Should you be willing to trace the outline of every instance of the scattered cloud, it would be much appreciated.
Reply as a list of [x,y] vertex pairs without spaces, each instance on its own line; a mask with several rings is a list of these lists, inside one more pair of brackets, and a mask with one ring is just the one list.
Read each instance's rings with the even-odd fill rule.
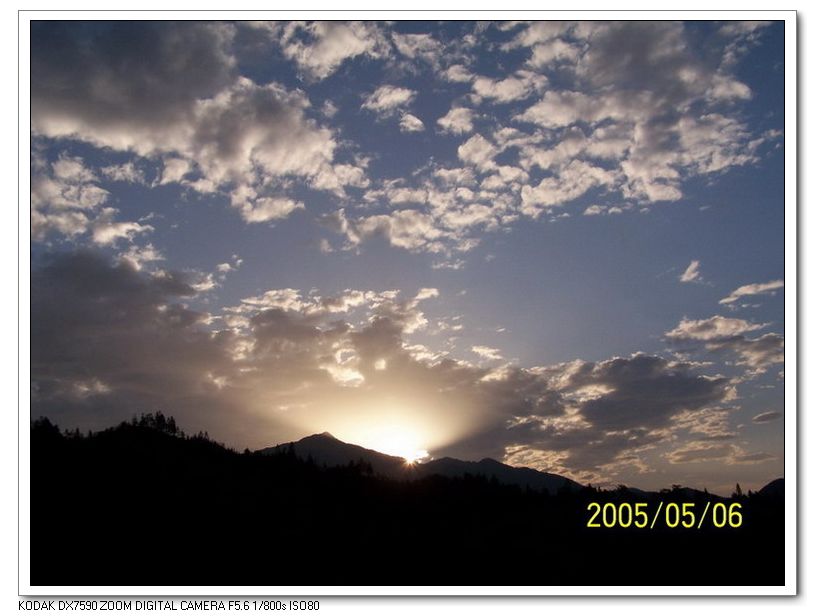
[[768,411],[755,415],[752,419],[752,423],[767,423],[778,420],[783,417],[783,413],[776,411]]
[[743,319],[730,318],[717,315],[708,319],[692,320],[683,318],[675,328],[666,333],[666,338],[677,340],[687,340],[716,341],[729,339],[742,334],[766,327],[766,324],[757,324],[749,322]]
[[702,282],[701,274],[699,270],[700,262],[697,260],[692,260],[688,266],[679,277],[680,282],[687,283],[697,282],[696,283]]
[[453,64],[443,71],[443,76],[446,80],[457,83],[465,83],[470,81],[475,77],[468,68],[460,64]]
[[409,113],[406,113],[402,115],[400,122],[400,128],[401,132],[419,132],[424,131],[425,127],[423,122],[417,117]]
[[437,120],[437,124],[441,127],[444,132],[455,134],[464,134],[473,131],[473,114],[472,110],[464,107],[454,107],[449,110],[447,114]]
[[319,22],[289,22],[280,30],[273,21],[268,28],[273,36],[278,35],[284,55],[295,62],[306,75],[314,79],[322,80],[335,73],[344,62],[360,56],[367,56],[375,59],[386,58],[391,51],[384,35],[375,22],[349,22],[321,21]]
[[[262,85],[237,74],[237,61],[231,49],[236,27],[226,23],[176,22],[149,22],[138,45],[121,46],[116,24],[101,25],[89,35],[81,28],[42,22],[31,32],[34,41],[47,38],[50,43],[32,46],[32,131],[35,136],[57,139],[77,139],[97,146],[149,158],[165,158],[158,184],[178,183],[202,194],[228,193],[230,201],[250,223],[265,218],[256,211],[268,211],[271,203],[284,203],[284,178],[295,177],[325,190],[341,191],[343,175],[333,161],[338,144],[332,131],[306,116],[310,103],[304,93],[272,82]],[[123,179],[124,169],[114,171]]]
[[498,360],[502,359],[502,355],[499,349],[494,348],[486,346],[477,345],[471,347],[472,352],[484,359],[489,360]]
[[696,320],[682,319],[679,325],[665,334],[668,339],[676,343],[701,342],[706,350],[716,352],[728,352],[736,354],[740,360],[736,363],[747,368],[747,377],[752,377],[764,373],[771,365],[784,363],[784,337],[775,333],[768,333],[756,338],[746,338],[746,333],[767,327],[769,324],[755,324],[742,319],[729,318],[717,315],[708,319]]
[[503,79],[495,79],[479,76],[473,80],[472,87],[478,101],[485,99],[500,103],[506,103],[525,99],[537,92],[541,92],[548,82],[547,77],[533,71],[521,70],[512,75]]
[[392,85],[384,85],[379,87],[372,93],[365,97],[362,108],[367,109],[382,115],[387,115],[391,113],[396,109],[404,107],[412,101],[416,95],[415,91],[410,89]]
[[[365,411],[361,401],[401,395],[419,401],[418,418],[445,411],[435,420],[449,432],[433,446],[440,451],[494,455],[512,462],[522,458],[560,460],[554,468],[575,476],[613,476],[615,469],[660,443],[666,443],[676,430],[687,429],[686,413],[714,409],[733,394],[727,377],[696,374],[693,365],[644,354],[598,362],[577,361],[527,369],[509,364],[494,368],[482,368],[429,352],[426,347],[407,341],[410,334],[428,328],[421,304],[439,297],[437,289],[422,289],[404,299],[399,291],[347,290],[333,296],[293,289],[272,289],[216,314],[198,312],[187,305],[201,293],[201,274],[138,270],[125,260],[116,265],[92,253],[55,256],[32,272],[32,404],[34,413],[59,407],[60,419],[70,422],[89,417],[87,408],[106,408],[105,422],[129,417],[133,412],[163,403],[167,391],[175,391],[173,413],[189,430],[205,424],[216,437],[260,446],[299,426],[332,421],[313,410],[329,399],[344,419]],[[472,351],[487,359],[500,359],[498,350],[474,344]],[[304,410],[295,418],[286,409],[295,401]],[[105,386],[88,387],[88,374]]]
[[757,283],[745,285],[739,287],[724,298],[719,301],[720,304],[732,304],[744,297],[756,295],[771,294],[784,287],[784,280],[775,280],[765,283]]

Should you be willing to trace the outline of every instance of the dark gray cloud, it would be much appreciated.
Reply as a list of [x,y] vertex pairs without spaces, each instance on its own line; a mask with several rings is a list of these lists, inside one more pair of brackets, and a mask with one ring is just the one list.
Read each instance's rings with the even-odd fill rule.
[[210,98],[233,81],[236,76],[236,62],[231,50],[235,27],[225,23],[180,22],[60,22],[38,21],[31,24],[31,88],[32,128],[37,133],[60,135],[86,135],[106,146],[118,136],[124,140],[131,131],[146,131],[158,138],[162,130],[185,120],[197,99]]

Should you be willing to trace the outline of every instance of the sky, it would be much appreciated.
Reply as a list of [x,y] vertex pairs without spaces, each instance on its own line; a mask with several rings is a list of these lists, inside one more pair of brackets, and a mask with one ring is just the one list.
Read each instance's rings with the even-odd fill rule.
[[344,440],[408,458],[494,459],[563,474],[585,483],[659,488],[678,483],[728,493],[738,480],[746,491],[783,475],[784,281],[783,22],[40,22],[31,23],[31,416],[48,416],[64,428],[101,429],[151,410],[173,415],[188,433],[202,430],[235,449],[265,447],[326,430]]

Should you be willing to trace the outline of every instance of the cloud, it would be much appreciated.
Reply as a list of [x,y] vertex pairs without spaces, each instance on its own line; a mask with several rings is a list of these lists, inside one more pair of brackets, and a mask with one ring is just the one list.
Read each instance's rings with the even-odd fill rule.
[[[308,76],[314,79],[325,79],[331,75],[346,61],[364,55],[375,59],[384,58],[389,55],[389,46],[383,34],[375,23],[365,22],[344,22],[321,21],[317,22],[290,22],[283,27],[280,42],[284,55],[295,62]],[[272,35],[276,34],[277,28],[271,27]]]
[[136,184],[145,184],[144,172],[135,165],[132,160],[119,165],[111,165],[103,167],[100,170],[103,175],[111,180],[121,182]]
[[142,246],[131,245],[127,250],[119,254],[119,261],[125,263],[131,270],[139,271],[143,269],[146,264],[157,262],[165,259],[164,255],[150,243]]
[[305,208],[304,203],[286,198],[262,198],[256,200],[244,202],[240,207],[242,216],[245,221],[251,223],[268,222],[287,218],[290,214],[296,210]]
[[460,107],[453,107],[442,117],[437,120],[437,124],[441,127],[443,131],[453,134],[464,134],[473,131],[473,113],[471,109]]
[[666,459],[672,464],[715,462],[731,465],[736,464],[754,464],[776,459],[773,455],[763,452],[746,452],[739,446],[732,444],[715,444],[707,442],[690,442],[672,451],[666,455]]
[[83,158],[67,156],[63,152],[51,163],[37,157],[33,161],[31,179],[31,232],[33,241],[44,241],[57,235],[72,240],[82,236],[88,236],[90,241],[98,245],[110,245],[121,239],[132,239],[135,235],[152,231],[152,226],[132,221],[116,221],[118,210],[111,207],[102,207],[108,200],[111,193],[99,186],[100,180],[85,164]]
[[458,158],[464,162],[472,165],[476,168],[482,171],[492,169],[496,166],[492,159],[500,152],[497,148],[480,134],[476,134],[470,138],[458,148]]
[[588,125],[591,136],[604,123],[613,122],[622,138],[613,145],[626,181],[622,187],[624,196],[647,202],[674,201],[682,197],[681,184],[683,178],[713,173],[755,162],[757,148],[767,140],[766,136],[753,136],[741,120],[720,110],[720,104],[749,99],[750,89],[734,77],[724,65],[717,70],[712,68],[691,50],[684,25],[666,22],[580,23],[571,33],[581,45],[568,44],[556,37],[569,28],[562,26],[523,30],[508,48],[536,45],[537,60],[543,68],[555,59],[573,68],[576,78],[573,87],[549,88],[541,99],[516,116],[517,121],[530,123],[556,131],[579,125]]
[[536,217],[554,207],[561,206],[580,197],[595,188],[609,188],[613,186],[617,179],[615,174],[602,168],[575,159],[567,165],[559,175],[545,178],[536,186],[524,185],[521,194],[522,204],[521,211],[531,217]]
[[489,360],[500,360],[502,357],[500,350],[498,349],[486,346],[477,345],[471,347],[472,352],[484,359]]
[[743,334],[767,327],[768,324],[755,324],[742,319],[729,318],[717,315],[708,319],[698,320],[682,319],[679,325],[665,334],[666,338],[676,343],[703,342],[706,350],[717,352],[732,352],[740,358],[737,364],[748,367],[746,376],[751,377],[764,373],[771,365],[784,363],[784,337],[775,333],[768,333],[756,338],[748,338]]
[[[644,354],[595,362],[577,361],[528,369],[509,364],[494,368],[478,367],[432,351],[407,339],[412,333],[429,330],[422,305],[440,297],[437,289],[426,288],[406,297],[398,291],[346,290],[331,296],[289,288],[268,290],[216,314],[193,309],[207,276],[193,272],[136,270],[126,259],[115,264],[92,252],[51,255],[32,271],[32,413],[48,415],[65,426],[102,427],[154,407],[173,413],[187,430],[207,429],[213,436],[239,446],[262,447],[311,431],[341,428],[349,423],[382,421],[382,400],[412,401],[412,421],[434,427],[426,433],[432,450],[471,457],[490,455],[511,461],[525,458],[575,476],[613,476],[617,468],[640,456],[688,426],[687,413],[713,413],[731,394],[727,377],[696,374],[693,365]],[[484,357],[498,359],[497,350],[473,344]]]
[[521,70],[512,75],[503,79],[494,79],[482,76],[475,77],[472,83],[473,92],[480,99],[488,99],[498,103],[506,103],[525,99],[533,94],[542,90],[548,83],[546,76],[533,71]]
[[468,68],[460,64],[453,64],[443,71],[442,76],[447,80],[456,83],[465,83],[470,81],[475,77]]
[[784,287],[784,280],[775,280],[765,283],[758,283],[750,284],[739,287],[728,296],[719,301],[720,304],[731,304],[746,296],[768,294],[772,295],[775,291]]
[[428,34],[408,34],[392,33],[391,36],[395,47],[402,55],[412,60],[421,60],[433,66],[437,66],[442,56],[443,48],[441,43]]
[[686,283],[697,282],[702,282],[702,278],[699,270],[700,262],[697,260],[692,260],[686,269],[679,277],[680,282]]
[[[523,170],[503,165],[491,165],[488,151],[483,160],[493,173],[476,186],[475,174],[467,168],[436,168],[423,184],[418,185],[402,178],[382,181],[378,187],[365,192],[363,208],[343,208],[322,217],[323,224],[346,237],[346,249],[356,248],[365,242],[377,238],[384,238],[393,246],[415,252],[424,252],[451,257],[455,252],[464,253],[476,247],[484,230],[493,231],[511,223],[516,218],[509,195],[497,191],[518,190],[526,175]],[[470,162],[485,154],[480,148],[489,149],[493,147],[479,136],[460,147],[461,156]],[[372,209],[384,212],[371,214]]]
[[378,236],[386,238],[391,245],[413,251],[424,251],[435,253],[445,252],[444,240],[456,238],[454,234],[439,227],[432,216],[414,209],[404,209],[388,214],[374,215],[351,220],[345,217],[344,211],[340,210],[334,218],[336,229],[344,232],[352,245],[359,245],[363,240]]
[[[142,181],[145,171],[157,165],[152,185],[173,185],[210,196],[223,196],[248,223],[276,222],[311,204],[303,188],[331,193],[349,213],[349,220],[371,219],[364,237],[374,237],[390,224],[429,222],[437,226],[423,246],[433,252],[478,243],[483,233],[496,231],[524,216],[536,218],[571,203],[589,215],[601,213],[585,198],[607,194],[619,204],[601,211],[609,215],[655,202],[680,200],[684,182],[696,176],[722,173],[734,167],[755,164],[764,145],[780,137],[778,130],[755,134],[746,123],[742,108],[751,93],[722,54],[738,55],[735,46],[758,40],[759,25],[724,26],[707,37],[703,55],[684,24],[663,22],[539,22],[477,27],[458,41],[442,41],[431,33],[398,33],[384,25],[361,22],[222,23],[154,22],[140,26],[99,22],[85,29],[75,24],[37,24],[32,31],[32,134],[39,139],[74,140],[140,157],[95,172],[95,177],[116,181]],[[387,59],[392,70],[388,82],[370,86],[361,104],[378,117],[397,117],[401,132],[418,132],[426,124],[409,110],[419,93],[399,80],[405,73],[431,72],[459,95],[436,125],[445,133],[469,136],[455,152],[480,189],[466,213],[458,197],[435,191],[436,200],[411,214],[395,214],[387,209],[351,215],[356,188],[375,192],[386,179],[368,177],[368,156],[353,152],[356,145],[327,123],[335,121],[336,105],[319,94],[315,110],[304,89],[241,75],[244,38],[250,28],[271,54],[280,52],[297,65],[306,87],[353,64]],[[83,237],[88,213],[76,210],[37,215],[37,238],[52,232],[77,239]],[[508,33],[494,52],[511,52],[495,65],[507,68],[490,76],[474,74],[477,53],[493,43],[486,34],[491,27]],[[427,191],[439,164],[403,174],[405,191]],[[481,221],[462,245],[460,224]],[[393,244],[422,251],[421,243],[413,239]],[[479,103],[479,133],[473,135],[474,105]],[[105,190],[99,182],[83,181],[85,185]],[[121,46],[123,35],[134,44]]]
[[591,216],[612,215],[621,214],[628,209],[630,209],[630,206],[604,206],[595,204],[586,208],[583,213],[584,216]]
[[[577,25],[581,25],[587,22],[572,23],[557,21],[536,21],[524,25],[523,29],[515,35],[511,41],[503,45],[502,49],[506,51],[522,47],[532,47],[544,43],[550,42],[567,33]],[[512,26],[513,22],[507,22],[507,26]]]
[[580,49],[576,46],[566,42],[561,39],[553,39],[541,44],[535,45],[532,50],[532,55],[528,62],[533,67],[539,69],[550,66],[554,64],[564,63],[569,64],[577,61],[580,54]]
[[783,413],[776,411],[766,411],[768,412],[763,412],[756,415],[752,418],[752,423],[768,423],[774,421],[783,417]]
[[379,87],[373,92],[366,97],[362,105],[362,109],[367,109],[382,115],[387,115],[400,108],[410,103],[416,95],[415,91],[410,89],[392,85],[384,85]]
[[576,361],[540,369],[536,371],[556,394],[560,411],[543,415],[539,410],[529,416],[516,415],[503,436],[491,434],[506,443],[508,461],[514,464],[546,461],[550,470],[570,473],[587,481],[607,480],[620,470],[633,465],[641,470],[649,468],[642,457],[645,452],[668,442],[686,428],[685,418],[689,412],[700,414],[715,412],[719,404],[732,396],[732,386],[726,377],[695,374],[691,365],[641,353],[627,358],[615,358],[600,362]]
[[712,350],[733,350],[740,356],[739,364],[749,367],[748,377],[764,373],[770,366],[784,363],[784,337],[775,333],[767,333],[755,339],[740,338],[730,341],[723,341],[717,344],[715,343],[711,345]]
[[402,114],[400,121],[400,132],[420,132],[425,129],[424,124],[419,118],[409,113]]
[[237,61],[232,50],[235,26],[223,23],[177,22],[151,22],[139,25],[138,36],[131,36],[129,45],[120,45],[121,38],[136,24],[97,23],[90,29],[77,24],[51,24],[43,22],[32,29],[32,134],[53,139],[77,139],[100,147],[165,161],[158,184],[178,183],[202,193],[229,192],[231,202],[252,221],[256,207],[247,200],[286,199],[282,179],[294,177],[319,189],[342,191],[342,176],[333,165],[337,143],[332,131],[306,117],[310,104],[304,93],[273,82],[261,85],[237,74]]
[[118,212],[115,208],[103,208],[95,219],[90,223],[90,229],[93,242],[99,245],[109,245],[113,244],[120,239],[131,239],[138,234],[147,233],[153,230],[152,226],[130,221],[117,221],[113,219]]
[[677,340],[688,340],[711,341],[725,340],[752,331],[766,327],[766,324],[755,324],[742,319],[724,317],[717,315],[708,319],[694,320],[683,318],[677,326],[665,334],[667,338]]

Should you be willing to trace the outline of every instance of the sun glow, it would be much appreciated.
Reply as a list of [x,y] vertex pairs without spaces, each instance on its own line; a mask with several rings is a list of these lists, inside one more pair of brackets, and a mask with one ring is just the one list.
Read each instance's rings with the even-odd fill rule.
[[429,456],[428,451],[422,448],[419,434],[407,427],[395,425],[386,425],[365,430],[360,439],[362,445],[383,453],[404,458],[407,464],[412,465],[425,459]]

